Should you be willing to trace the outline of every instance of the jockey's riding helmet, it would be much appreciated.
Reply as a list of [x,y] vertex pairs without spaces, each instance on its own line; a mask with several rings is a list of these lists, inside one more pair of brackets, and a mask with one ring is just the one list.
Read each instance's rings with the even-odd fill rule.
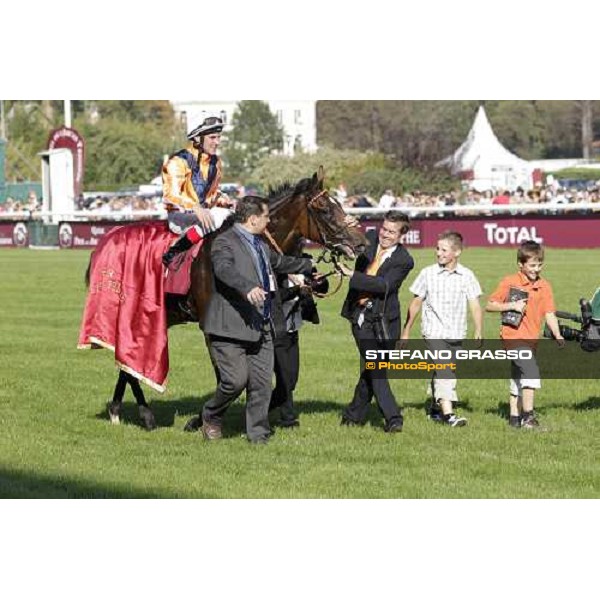
[[201,124],[189,132],[187,136],[188,140],[192,140],[198,137],[202,137],[209,134],[218,133],[222,132],[224,125],[223,120],[218,117],[206,117]]

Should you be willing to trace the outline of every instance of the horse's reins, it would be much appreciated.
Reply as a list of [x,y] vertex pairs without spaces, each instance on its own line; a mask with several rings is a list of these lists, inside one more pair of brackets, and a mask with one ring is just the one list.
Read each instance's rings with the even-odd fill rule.
[[276,251],[278,254],[283,255],[283,252],[280,247],[277,243],[268,229],[265,229],[264,234],[265,236]]
[[334,269],[329,272],[322,275],[319,279],[325,279],[332,275],[338,275],[338,282],[337,286],[333,291],[326,293],[320,293],[313,290],[313,294],[320,298],[325,298],[333,295],[337,293],[341,287],[344,275],[337,267],[337,260],[336,256],[332,252],[329,260],[324,260],[325,253],[324,251],[323,253],[316,262],[320,262],[322,260],[333,263]]
[[[324,245],[328,245],[328,236],[314,215],[315,210],[312,205],[322,196],[328,194],[327,190],[323,190],[308,202],[308,210],[310,219],[315,226],[322,240]],[[341,226],[337,226],[334,230],[332,226],[332,235],[334,236],[339,235],[340,231],[344,230],[348,231],[350,227],[346,224]],[[332,250],[339,252],[336,248],[342,246],[342,244],[331,243]],[[337,201],[328,196],[329,200],[335,205],[341,207]]]

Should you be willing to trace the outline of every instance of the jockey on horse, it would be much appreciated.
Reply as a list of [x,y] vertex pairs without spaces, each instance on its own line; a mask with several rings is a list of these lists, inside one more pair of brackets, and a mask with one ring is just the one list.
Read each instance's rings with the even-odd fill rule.
[[219,145],[224,124],[219,117],[208,117],[197,127],[188,133],[187,137],[190,142],[187,147],[171,156],[162,168],[163,190],[163,197],[168,213],[169,230],[181,236],[162,257],[163,264],[168,268],[176,255],[189,249],[206,235],[220,227],[228,216],[232,214],[233,202],[219,191],[222,173],[222,162],[216,153]]

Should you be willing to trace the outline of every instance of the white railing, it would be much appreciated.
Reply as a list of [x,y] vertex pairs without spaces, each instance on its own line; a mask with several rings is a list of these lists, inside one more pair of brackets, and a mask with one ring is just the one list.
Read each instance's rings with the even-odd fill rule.
[[117,221],[121,220],[125,221],[150,218],[163,219],[167,218],[167,212],[163,210],[150,210],[102,212],[87,210],[82,210],[70,212],[57,213],[46,211],[24,211],[0,212],[0,220],[6,219],[13,220],[42,220],[46,222],[51,219],[55,223],[62,221],[79,221],[102,220]]
[[[517,216],[527,214],[546,214],[557,215],[581,212],[600,212],[600,203],[580,202],[582,203],[553,203],[533,204],[527,203],[503,205],[463,205],[441,206],[397,206],[390,209],[382,209],[377,207],[361,208],[344,208],[346,213],[358,216],[373,217],[380,217],[393,209],[407,214],[412,218],[416,217],[441,216],[447,213],[454,215],[469,216],[505,214],[511,214]],[[102,212],[86,210],[61,213],[21,211],[15,212],[0,212],[0,220],[42,220],[46,223],[50,220],[55,223],[62,221],[97,221],[101,220],[118,221],[125,221],[152,218],[163,220],[167,217],[167,212],[163,210],[154,210]]]
[[406,213],[412,217],[421,216],[425,217],[441,215],[448,213],[459,215],[469,215],[512,214],[516,216],[526,214],[554,214],[558,215],[568,213],[586,211],[600,212],[600,203],[581,202],[583,203],[549,203],[537,204],[526,203],[502,205],[463,205],[441,206],[396,206],[389,209],[382,209],[377,207],[353,208],[344,208],[346,213],[361,216],[382,216],[391,210]]

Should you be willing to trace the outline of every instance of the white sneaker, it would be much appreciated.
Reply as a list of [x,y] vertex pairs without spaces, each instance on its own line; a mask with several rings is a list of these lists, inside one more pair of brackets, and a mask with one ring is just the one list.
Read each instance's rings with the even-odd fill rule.
[[452,413],[448,418],[443,418],[443,423],[452,427],[461,427],[467,425],[467,419],[458,416]]

